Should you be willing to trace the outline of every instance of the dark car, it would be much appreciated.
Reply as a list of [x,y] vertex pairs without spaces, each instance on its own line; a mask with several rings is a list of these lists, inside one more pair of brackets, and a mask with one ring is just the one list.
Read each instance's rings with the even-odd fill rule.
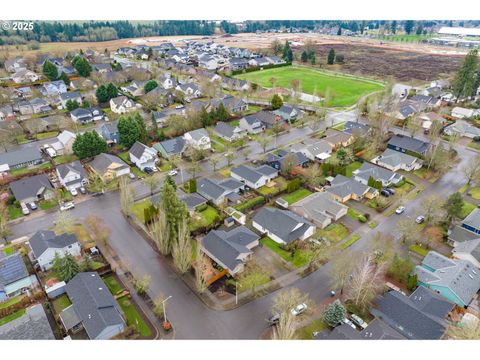
[[385,197],[389,197],[391,195],[390,192],[389,192],[384,189],[382,189],[380,193],[381,193],[381,195]]
[[145,173],[150,174],[154,172],[154,171],[153,169],[149,167],[145,167],[144,170]]
[[392,195],[396,194],[395,193],[395,190],[394,190],[391,188],[385,188],[386,192],[387,191]]
[[268,322],[270,326],[272,326],[278,323],[280,319],[280,315],[279,314],[275,314],[273,315],[267,319],[267,323]]

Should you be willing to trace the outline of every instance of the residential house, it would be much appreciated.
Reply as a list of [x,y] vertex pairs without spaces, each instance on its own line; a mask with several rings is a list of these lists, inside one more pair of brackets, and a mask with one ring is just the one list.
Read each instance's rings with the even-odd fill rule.
[[29,177],[26,177],[16,181],[10,183],[10,189],[16,200],[22,203],[28,203],[35,202],[41,200],[48,200],[54,198],[55,191],[46,174],[40,174]]
[[416,94],[410,98],[410,101],[417,102],[425,104],[428,108],[435,108],[441,105],[441,99],[434,97],[426,95]]
[[266,165],[261,166],[254,168],[250,166],[244,165],[239,165],[241,166],[231,168],[230,176],[246,185],[250,188],[257,189],[269,183],[278,176],[278,170],[270,166]]
[[271,153],[267,155],[266,163],[270,166],[280,171],[284,171],[289,168],[293,170],[297,167],[306,167],[310,161],[303,153],[299,152],[289,152],[281,150],[275,153]]
[[4,63],[4,66],[7,71],[11,73],[14,73],[18,71],[27,67],[27,64],[25,59],[21,57],[15,57],[17,58],[10,59],[6,59]]
[[185,133],[183,137],[184,137],[186,144],[197,150],[209,150],[211,147],[211,141],[207,131],[203,128],[201,128]]
[[387,148],[382,154],[371,160],[371,162],[395,172],[400,170],[411,171],[417,170],[421,168],[423,164],[423,160],[405,153],[400,152]]
[[248,65],[254,67],[261,67],[270,65],[271,63],[268,58],[264,57],[256,57],[258,58],[254,58],[248,61]]
[[475,239],[463,242],[459,244],[452,250],[452,254],[455,258],[471,262],[473,264],[478,268],[480,268],[480,237]]
[[344,128],[343,132],[349,134],[359,137],[366,136],[370,132],[370,128],[368,125],[357,122],[350,121],[346,121],[344,124]]
[[125,330],[126,325],[122,315],[122,310],[104,282],[96,272],[80,272],[66,284],[66,292],[72,304],[60,313],[60,318],[64,326],[67,331],[75,330],[82,326],[91,340],[107,340],[119,334]]
[[57,141],[49,145],[55,150],[58,155],[62,155],[71,154],[73,153],[73,144],[76,138],[76,134],[73,133],[67,130],[63,130],[57,137]]
[[355,180],[365,185],[368,185],[369,180],[372,179],[376,181],[381,181],[382,186],[386,187],[391,185],[395,185],[399,183],[404,179],[402,175],[395,173],[395,172],[368,162],[364,162],[359,169],[353,171],[353,175]]
[[417,139],[413,137],[401,135],[395,135],[388,141],[387,147],[393,150],[405,153],[409,153],[415,156],[424,156],[428,151],[430,144],[421,140]]
[[451,112],[451,116],[457,119],[468,119],[480,114],[480,111],[479,111],[475,109],[469,109],[461,107],[454,107]]
[[46,230],[42,230],[37,232],[29,239],[29,245],[31,249],[31,258],[40,267],[42,271],[48,271],[54,264],[54,260],[56,256],[62,258],[69,254],[75,257],[81,257],[81,247],[76,235],[69,233],[64,233],[57,236],[54,231]]
[[316,226],[321,229],[323,229],[331,223],[338,220],[347,214],[348,206],[342,204],[337,201],[333,195],[327,192],[316,192],[304,198],[290,206],[290,209],[297,214],[312,222]]
[[418,284],[428,288],[438,293],[448,300],[457,304],[458,306],[466,308],[470,303],[480,289],[480,272],[469,260],[451,259],[434,251],[430,251],[422,261],[421,265],[417,265],[415,269],[418,279]]
[[275,65],[284,64],[286,63],[283,59],[277,56],[267,56],[267,58],[271,64]]
[[109,181],[124,175],[128,175],[130,172],[130,167],[122,160],[118,157],[110,154],[103,153],[98,155],[88,164],[91,170],[101,177],[105,181]]
[[177,84],[176,80],[172,77],[170,73],[163,73],[158,80],[158,83],[165,89],[170,89],[175,88]]
[[355,180],[344,176],[339,174],[330,182],[330,186],[329,186],[326,191],[333,195],[338,202],[344,203],[352,199],[353,200],[359,201],[365,198],[370,199],[375,198],[378,194],[378,190],[359,182]]
[[69,101],[78,103],[80,106],[82,103],[82,97],[80,93],[78,92],[67,92],[59,95],[58,100],[58,105],[60,109],[65,108],[66,108]]
[[299,119],[303,118],[303,112],[297,107],[286,104],[283,104],[280,108],[272,112],[276,115],[283,121],[290,123],[292,123]]
[[447,240],[448,244],[455,248],[464,242],[466,242],[480,238],[480,235],[461,226],[456,225],[451,229],[448,230]]
[[243,112],[247,110],[248,110],[248,104],[242,99],[237,98],[233,96],[229,95],[230,96],[225,96],[224,98],[218,99],[212,99],[210,103],[210,108],[213,109],[217,109],[220,104],[221,103],[222,103],[226,110],[232,113],[236,113]]
[[108,145],[118,144],[120,140],[117,124],[119,124],[116,122],[112,122],[114,123],[106,123],[101,126],[100,130],[102,137],[106,140]]
[[179,84],[176,86],[176,90],[181,92],[183,93],[190,98],[197,98],[201,96],[201,92],[198,86],[194,83],[190,82],[191,83]]
[[229,274],[235,276],[243,270],[246,262],[252,254],[252,249],[259,245],[259,236],[244,226],[240,226],[229,231],[217,230],[211,230],[201,242],[202,251],[219,265],[228,270]]
[[144,94],[144,86],[147,82],[139,81],[132,81],[130,85],[122,87],[121,90],[124,92],[128,93],[133,96],[140,96]]
[[32,147],[24,148],[23,149],[0,153],[0,167],[5,168],[5,164],[9,168],[6,170],[38,165],[44,162],[44,160],[40,152],[37,148]]
[[154,148],[149,147],[137,141],[134,144],[129,151],[129,155],[130,161],[136,165],[140,170],[145,171],[145,168],[156,169],[156,162],[158,161],[157,152]]
[[122,95],[111,99],[110,102],[110,107],[113,112],[119,114],[121,114],[134,110],[136,106],[134,102],[130,99],[125,96]]
[[113,71],[112,69],[112,65],[109,63],[95,63],[97,64],[91,64],[93,71],[100,73],[105,73]]
[[228,201],[233,203],[237,203],[240,199],[239,193],[245,190],[245,185],[241,182],[232,178],[220,181],[208,178],[204,178],[199,180],[197,184],[197,193],[199,194],[216,205],[220,205],[224,204]]
[[92,80],[83,78],[78,78],[80,79],[72,80],[71,80],[69,85],[71,89],[76,90],[78,90],[92,88],[96,87],[96,85]]
[[314,339],[317,340],[404,340],[406,338],[383,321],[377,318],[368,324],[366,328],[359,331],[353,328],[349,325],[345,323],[340,324],[330,331],[327,330],[314,334]]
[[237,70],[242,70],[247,68],[249,64],[247,60],[243,58],[233,57],[229,59],[229,68],[234,71]]
[[446,127],[443,129],[444,134],[451,136],[454,135],[458,135],[461,137],[466,137],[471,138],[480,137],[480,128],[474,126],[464,120],[457,120],[457,121]]
[[262,132],[265,128],[265,126],[261,120],[257,115],[258,114],[251,114],[240,119],[239,126],[240,128],[245,130],[250,134],[257,134]]
[[204,69],[211,70],[216,70],[218,67],[218,60],[213,57],[207,54],[205,54],[203,55],[198,57],[198,66]]
[[330,129],[326,131],[326,136],[323,140],[330,144],[334,150],[336,150],[342,147],[348,147],[354,142],[355,138],[351,133],[347,133]]
[[42,304],[38,303],[29,307],[25,310],[25,314],[4,324],[5,325],[0,326],[0,339],[5,340],[55,340],[55,336],[50,325],[49,319],[48,319]]
[[89,123],[93,121],[97,121],[105,119],[104,118],[104,114],[100,107],[92,107],[90,108],[77,108],[70,112],[70,114],[72,121],[83,124]]
[[243,80],[235,78],[224,77],[222,80],[222,87],[225,89],[237,91],[248,91],[250,88],[250,84],[245,80]]
[[369,311],[377,318],[381,320],[408,339],[413,340],[437,340],[442,338],[447,329],[448,325],[446,319],[453,308],[454,304],[444,299],[434,292],[419,286],[409,297],[397,291],[390,291],[379,297]]
[[10,105],[5,105],[0,107],[0,121],[12,121],[16,119],[15,113],[12,106]]
[[36,286],[38,282],[35,275],[31,275],[30,276],[22,257],[19,252],[15,252],[9,255],[5,255],[2,250],[0,253],[0,304],[5,301],[22,293]]
[[422,113],[418,115],[419,116],[413,120],[417,121],[424,131],[424,132],[428,132],[430,130],[433,123],[438,122],[441,124],[445,124],[445,120],[442,116],[435,112],[425,112],[427,113]]
[[332,148],[331,144],[324,140],[319,140],[312,144],[308,145],[301,145],[303,144],[293,146],[292,149],[293,150],[301,153],[311,161],[323,161],[327,159],[331,156],[333,148]]
[[252,218],[252,226],[261,233],[266,235],[279,244],[288,244],[297,240],[305,240],[314,234],[316,227],[306,219],[288,210],[281,210],[274,208],[263,208]]
[[53,81],[44,83],[40,89],[41,92],[43,96],[57,96],[59,95],[67,92],[67,87],[65,84],[63,80],[56,80],[58,81]]
[[17,71],[11,76],[11,77],[14,82],[18,84],[25,83],[32,83],[38,81],[40,77],[34,72],[30,70],[26,69],[21,69]]
[[191,216],[194,215],[192,214],[207,203],[207,199],[206,199],[202,196],[196,193],[191,193],[180,196],[180,200],[182,200],[185,204]]
[[461,227],[471,232],[476,234],[480,234],[480,210],[479,208],[475,208],[462,222]]
[[156,150],[161,154],[163,158],[167,159],[173,156],[181,156],[186,148],[186,142],[183,137],[179,136],[172,139],[167,140],[154,144],[153,147]]
[[214,129],[214,133],[221,138],[222,138],[227,141],[232,142],[240,139],[246,136],[247,135],[247,131],[239,126],[234,127],[224,122],[218,122],[215,127]]
[[70,163],[58,165],[56,168],[56,171],[59,182],[64,188],[68,190],[77,189],[83,186],[86,186],[88,182],[88,178],[82,165],[79,160],[77,160]]

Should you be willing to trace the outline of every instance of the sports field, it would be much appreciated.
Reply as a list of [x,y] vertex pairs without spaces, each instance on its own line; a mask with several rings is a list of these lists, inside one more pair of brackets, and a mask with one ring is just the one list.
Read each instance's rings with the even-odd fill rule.
[[332,97],[330,106],[335,107],[342,107],[354,105],[361,96],[382,89],[382,85],[378,83],[360,80],[339,75],[328,74],[313,69],[290,66],[277,68],[263,70],[237,75],[236,77],[250,81],[264,87],[268,88],[272,87],[271,78],[276,78],[275,87],[292,88],[292,80],[299,80],[301,84],[301,91],[310,94],[316,94],[323,97],[328,88]]

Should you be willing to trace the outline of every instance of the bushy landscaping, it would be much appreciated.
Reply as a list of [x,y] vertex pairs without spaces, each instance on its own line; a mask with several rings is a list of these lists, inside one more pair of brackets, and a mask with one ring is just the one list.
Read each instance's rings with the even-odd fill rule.
[[131,209],[131,213],[143,224],[145,223],[145,215],[144,210],[152,205],[152,203],[149,199],[145,199],[147,200],[140,201],[134,204]]
[[257,192],[264,196],[269,195],[275,195],[280,193],[286,190],[288,185],[287,180],[282,177],[277,177],[274,181],[275,184],[272,186],[267,186],[265,185],[258,189],[257,188]]
[[412,244],[411,246],[410,244],[409,250],[418,254],[423,257],[425,257],[428,253],[430,251],[416,244]]
[[22,309],[18,311],[4,317],[0,319],[0,326],[1,326],[22,316],[26,314],[26,309]]
[[344,249],[348,248],[361,238],[360,234],[356,233],[357,234],[352,235],[349,239],[342,244],[341,243],[341,248]]
[[234,208],[239,211],[243,213],[244,213],[254,207],[265,202],[265,198],[262,196],[257,196],[257,197],[247,200],[247,201],[235,206]]

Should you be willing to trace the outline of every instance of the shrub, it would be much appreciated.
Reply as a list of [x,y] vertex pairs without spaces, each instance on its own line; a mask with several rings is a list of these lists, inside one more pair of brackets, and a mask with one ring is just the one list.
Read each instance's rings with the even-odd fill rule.
[[265,202],[265,198],[262,196],[258,196],[256,197],[236,206],[235,205],[235,209],[239,211],[244,213],[248,210],[255,207],[256,206],[264,203]]
[[299,189],[301,184],[301,182],[300,178],[296,178],[288,182],[287,187],[287,193],[291,193]]
[[366,217],[363,215],[359,215],[358,217],[358,221],[362,223],[366,223],[368,221]]

